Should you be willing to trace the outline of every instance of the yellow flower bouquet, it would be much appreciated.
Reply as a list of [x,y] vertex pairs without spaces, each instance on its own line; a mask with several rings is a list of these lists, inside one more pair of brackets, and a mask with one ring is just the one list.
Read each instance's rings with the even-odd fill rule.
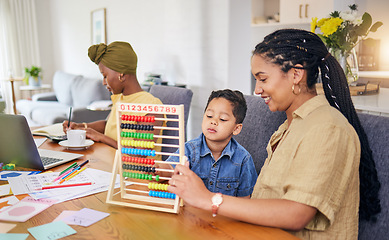
[[318,33],[318,34],[329,49],[339,49],[343,54],[348,53],[358,44],[360,40],[365,39],[370,32],[376,32],[378,28],[384,24],[381,22],[375,22],[372,26],[372,18],[370,14],[366,12],[361,16],[357,16],[357,4],[349,5],[350,11],[341,12],[337,11],[330,13],[330,17],[320,19],[319,21],[317,17],[312,18],[311,27],[311,31],[315,32],[318,27],[322,33]]
[[350,10],[342,12],[336,11],[330,13],[329,17],[318,20],[317,17],[312,18],[311,26],[311,30],[314,34],[318,28],[321,32],[317,34],[327,46],[330,52],[338,61],[344,70],[344,71],[349,83],[355,82],[358,78],[358,68],[357,59],[354,48],[361,40],[365,40],[370,32],[376,32],[379,27],[380,27],[384,24],[378,21],[372,24],[372,18],[370,14],[366,12],[361,16],[357,16],[357,4],[349,5]]

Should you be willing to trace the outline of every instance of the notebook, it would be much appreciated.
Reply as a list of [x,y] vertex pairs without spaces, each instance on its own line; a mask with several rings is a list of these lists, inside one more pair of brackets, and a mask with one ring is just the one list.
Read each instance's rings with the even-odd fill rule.
[[34,141],[28,124],[24,116],[18,115],[0,114],[0,162],[5,164],[12,163],[17,167],[22,167],[43,170],[51,168],[81,157],[84,155],[79,154],[57,151],[42,149],[38,149]]

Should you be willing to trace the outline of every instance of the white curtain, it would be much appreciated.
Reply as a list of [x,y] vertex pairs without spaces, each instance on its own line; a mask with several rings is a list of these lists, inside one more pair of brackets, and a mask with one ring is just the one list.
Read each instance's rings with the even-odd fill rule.
[[12,96],[10,82],[6,81],[8,79],[12,76],[21,77],[24,75],[24,67],[29,67],[32,65],[40,66],[40,62],[38,38],[35,5],[35,0],[0,0],[0,74],[2,95],[6,102],[6,113],[13,113]]

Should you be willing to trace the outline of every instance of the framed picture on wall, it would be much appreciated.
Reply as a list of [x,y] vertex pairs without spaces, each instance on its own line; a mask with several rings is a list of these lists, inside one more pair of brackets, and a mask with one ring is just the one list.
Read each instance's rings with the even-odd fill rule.
[[103,8],[102,9],[98,9],[91,12],[91,39],[92,44],[106,43],[106,10],[107,9]]

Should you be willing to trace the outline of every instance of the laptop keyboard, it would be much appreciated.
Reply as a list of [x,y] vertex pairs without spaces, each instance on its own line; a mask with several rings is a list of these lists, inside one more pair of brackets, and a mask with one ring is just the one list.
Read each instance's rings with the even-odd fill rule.
[[44,166],[45,166],[58,162],[63,161],[63,159],[57,158],[48,157],[44,156],[41,156],[41,160]]

